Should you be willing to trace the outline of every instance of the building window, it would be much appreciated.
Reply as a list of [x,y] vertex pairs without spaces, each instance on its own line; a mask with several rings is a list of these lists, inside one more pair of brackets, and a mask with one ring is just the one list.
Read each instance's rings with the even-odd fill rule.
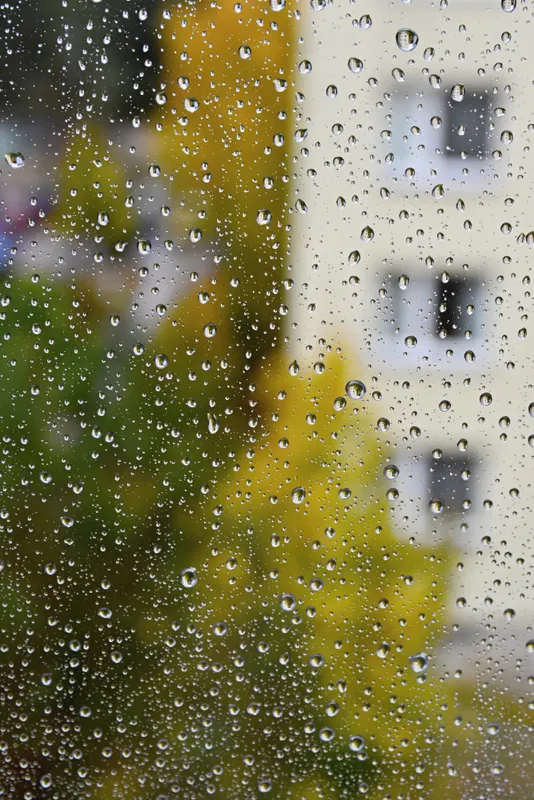
[[439,500],[443,505],[443,514],[459,514],[468,509],[470,505],[469,490],[471,471],[470,460],[453,455],[444,455],[437,459],[431,456],[428,463],[428,502]]
[[488,151],[490,99],[488,94],[481,90],[470,90],[466,89],[463,100],[459,103],[449,98],[444,116],[445,130],[444,153],[448,156],[458,156],[462,153],[475,158],[486,158]]
[[473,315],[476,311],[475,298],[477,290],[477,283],[458,276],[449,278],[448,282],[439,281],[436,292],[436,304],[434,320],[435,324],[434,334],[442,338],[456,338],[465,337],[466,330],[471,330],[473,322]]
[[429,92],[424,83],[415,83],[405,88],[393,87],[391,91],[391,147],[394,158],[388,162],[388,171],[402,180],[408,180],[417,190],[434,188],[437,173],[441,181],[462,180],[468,192],[489,179],[490,171],[470,170],[467,180],[464,171],[466,163],[490,159],[494,143],[499,137],[503,121],[493,117],[493,109],[497,97],[494,86],[488,88],[475,84],[465,84],[463,100],[456,102],[451,96],[451,87],[443,87],[438,91]]

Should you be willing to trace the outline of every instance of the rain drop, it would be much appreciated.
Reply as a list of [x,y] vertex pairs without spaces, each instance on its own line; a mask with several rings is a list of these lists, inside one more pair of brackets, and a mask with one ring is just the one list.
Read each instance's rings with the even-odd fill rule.
[[416,673],[421,673],[427,669],[428,665],[428,658],[425,653],[421,652],[409,658],[410,668]]
[[414,50],[417,46],[419,39],[418,34],[413,30],[406,28],[400,28],[396,35],[396,43],[400,50],[404,52],[409,52]]
[[346,385],[345,390],[347,395],[350,399],[355,400],[361,399],[365,396],[366,392],[366,387],[361,381],[357,380],[350,380]]
[[301,487],[297,487],[293,489],[291,496],[292,500],[294,504],[298,505],[303,503],[306,497],[306,490]]
[[7,152],[4,157],[9,166],[14,169],[18,169],[23,167],[25,163],[25,160],[23,156],[20,152]]
[[192,567],[184,568],[180,573],[180,581],[181,585],[185,588],[193,588],[198,583],[198,578],[196,569]]

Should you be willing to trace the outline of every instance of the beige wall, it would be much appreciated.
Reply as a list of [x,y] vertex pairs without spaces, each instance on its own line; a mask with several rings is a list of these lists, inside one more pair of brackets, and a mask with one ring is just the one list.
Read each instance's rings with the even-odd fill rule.
[[[293,272],[295,279],[291,309],[293,346],[302,358],[316,358],[319,337],[350,349],[356,376],[369,383],[374,376],[383,400],[374,403],[374,414],[390,418],[392,428],[382,436],[392,444],[392,460],[402,471],[396,484],[401,495],[394,508],[400,535],[419,537],[421,541],[444,537],[455,542],[467,567],[451,587],[451,598],[463,594],[482,619],[488,612],[483,598],[493,597],[492,611],[500,626],[504,607],[530,614],[525,592],[530,580],[533,493],[531,473],[533,450],[527,441],[534,428],[527,406],[534,401],[533,331],[529,327],[532,286],[527,286],[533,249],[517,238],[534,230],[532,185],[534,78],[525,60],[532,37],[531,3],[510,14],[502,12],[499,0],[452,1],[442,10],[436,1],[369,3],[372,25],[364,30],[359,21],[366,9],[362,3],[332,3],[319,12],[303,5],[300,27],[299,61],[311,61],[312,71],[299,76],[297,91],[302,92],[294,129],[307,129],[305,140],[295,144],[295,198],[306,202],[307,214],[293,214]],[[430,472],[428,458],[435,448],[461,456],[456,443],[463,438],[469,441],[471,509],[459,515],[431,517],[424,486]],[[487,98],[488,112],[483,119],[488,151],[483,159],[436,153],[451,139],[447,121],[450,88],[457,82]],[[443,340],[435,335],[436,295],[444,271],[466,288],[462,305],[475,304],[468,322],[462,318],[462,335]],[[420,41],[413,52],[402,52],[396,44],[396,31],[404,26],[416,30]],[[354,75],[347,64],[352,57],[362,60],[364,69]],[[361,231],[368,225],[375,231],[373,241],[361,241]],[[347,257],[356,249],[362,254],[359,264],[349,265]],[[401,273],[411,280],[404,292],[396,289]],[[489,390],[493,403],[483,408],[478,397]],[[430,86],[429,75],[441,77],[441,89]],[[417,345],[410,349],[403,342],[410,335],[417,336]],[[423,432],[417,441],[408,432],[416,424]],[[437,115],[444,121],[436,131],[429,121]],[[398,83],[391,73],[402,69],[406,80]],[[500,141],[505,130],[513,132],[513,142]],[[327,97],[327,86],[337,86],[337,97]],[[468,364],[463,354],[473,351],[477,360]],[[423,55],[429,46],[436,52],[429,62]],[[510,417],[510,428],[501,428],[498,420]],[[448,411],[438,409],[444,399],[452,405]],[[483,508],[485,498],[494,502],[491,511]],[[442,183],[444,195],[440,197],[432,190]],[[500,231],[504,222],[512,226],[509,234]],[[491,536],[491,545],[480,544],[483,536]],[[468,325],[473,330],[470,340],[463,335]],[[407,167],[415,169],[414,177],[405,177]],[[468,124],[464,141],[473,133]],[[303,346],[313,345],[307,356]]]

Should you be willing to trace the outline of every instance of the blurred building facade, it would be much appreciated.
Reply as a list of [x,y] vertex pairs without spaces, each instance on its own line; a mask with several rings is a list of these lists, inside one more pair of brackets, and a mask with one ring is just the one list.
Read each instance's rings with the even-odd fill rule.
[[400,472],[391,484],[399,493],[390,503],[400,536],[423,542],[448,542],[457,554],[458,571],[450,587],[450,622],[459,624],[458,640],[470,641],[478,625],[508,639],[518,621],[529,626],[530,606],[527,593],[531,563],[532,489],[529,473],[534,427],[528,408],[534,399],[529,322],[532,213],[528,169],[531,160],[533,81],[524,60],[532,18],[525,3],[506,14],[499,0],[376,2],[366,15],[361,4],[313,1],[306,9],[299,42],[295,150],[298,175],[294,202],[292,263],[295,280],[292,336],[302,358],[314,360],[325,345],[342,346],[354,363],[354,375],[368,386],[365,402],[375,406],[378,438],[391,444],[391,461]]

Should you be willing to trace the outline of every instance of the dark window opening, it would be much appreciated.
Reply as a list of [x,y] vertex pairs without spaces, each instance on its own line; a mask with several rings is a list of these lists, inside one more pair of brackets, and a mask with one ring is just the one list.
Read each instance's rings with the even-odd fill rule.
[[431,457],[428,466],[429,475],[428,486],[429,501],[438,499],[443,505],[443,513],[450,514],[460,514],[465,508],[465,504],[469,499],[469,484],[472,480],[470,473],[470,461],[465,458],[444,455],[438,459]]
[[479,91],[469,91],[466,88],[464,98],[460,103],[449,99],[445,116],[445,127],[446,137],[444,145],[445,155],[458,155],[463,152],[472,157],[483,158],[487,157],[489,133],[489,96]]
[[[475,284],[462,278],[452,276],[446,283],[440,282],[437,289],[437,306],[435,317],[436,334],[442,338],[453,338],[462,336],[467,328],[472,328],[472,318],[468,313],[468,307],[474,304]],[[469,318],[469,325],[466,323]]]

